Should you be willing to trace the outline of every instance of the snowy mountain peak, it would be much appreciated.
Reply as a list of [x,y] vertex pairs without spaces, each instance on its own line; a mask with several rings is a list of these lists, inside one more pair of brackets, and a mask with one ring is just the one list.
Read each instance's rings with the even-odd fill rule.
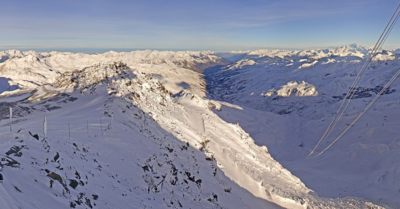
[[367,47],[361,46],[357,44],[351,44],[349,45],[348,45],[337,47],[333,50],[333,54],[334,53],[341,56],[349,56],[347,55],[363,57],[368,54],[372,49],[372,47]]

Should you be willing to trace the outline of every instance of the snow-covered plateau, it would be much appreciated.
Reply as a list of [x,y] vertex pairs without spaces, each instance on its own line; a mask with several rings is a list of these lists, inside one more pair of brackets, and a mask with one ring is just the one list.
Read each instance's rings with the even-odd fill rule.
[[[296,51],[272,50],[218,52],[183,52],[155,51],[109,52],[101,54],[67,53],[57,52],[43,53],[13,50],[0,52],[0,147],[3,181],[0,185],[0,208],[194,208],[400,208],[400,90],[400,81],[395,80],[365,115],[336,143],[322,155],[310,159],[306,158],[324,133],[372,49],[356,45],[349,45],[333,49]],[[374,57],[345,113],[328,139],[316,151],[321,151],[347,127],[400,68],[400,55],[398,51],[381,51]],[[9,107],[13,109],[10,123]]]

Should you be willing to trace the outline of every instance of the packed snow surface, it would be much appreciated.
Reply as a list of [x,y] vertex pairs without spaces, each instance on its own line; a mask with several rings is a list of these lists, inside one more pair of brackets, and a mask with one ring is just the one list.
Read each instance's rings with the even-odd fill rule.
[[[4,202],[9,208],[268,208],[399,208],[398,159],[400,146],[397,137],[398,94],[396,81],[385,93],[372,112],[361,120],[344,139],[319,158],[304,159],[323,132],[343,98],[370,49],[355,44],[335,49],[302,51],[266,50],[231,52],[174,52],[140,51],[124,53],[109,52],[103,54],[22,52],[14,50],[0,52],[0,135],[0,150],[4,167],[1,172],[5,178],[2,184],[0,202]],[[375,58],[350,109],[341,125],[348,123],[358,111],[400,67],[399,54],[385,51]],[[12,132],[8,115],[9,107],[13,107]],[[44,138],[43,117],[47,119],[47,134]]]

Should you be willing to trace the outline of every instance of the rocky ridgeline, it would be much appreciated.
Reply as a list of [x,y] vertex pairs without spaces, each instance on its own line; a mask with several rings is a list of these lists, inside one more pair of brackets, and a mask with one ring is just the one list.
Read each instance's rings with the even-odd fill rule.
[[82,70],[78,70],[66,72],[62,74],[57,78],[53,84],[54,87],[59,88],[71,88],[75,89],[77,88],[84,89],[93,84],[99,83],[103,80],[107,82],[114,77],[117,78],[121,78],[125,75],[127,76],[128,70],[127,72],[128,67],[124,64],[120,62],[115,62],[113,63],[101,63],[93,65],[89,67],[83,68]]
[[[85,134],[75,135],[73,141],[68,141],[66,136],[60,133],[43,138],[42,135],[23,130],[9,136],[10,144],[2,161],[10,175],[6,175],[6,180],[13,183],[14,195],[36,193],[40,193],[46,197],[42,204],[52,199],[59,204],[71,208],[103,208],[107,206],[114,208],[142,207],[155,208],[230,208],[234,206],[244,208],[252,206],[238,195],[247,192],[228,179],[218,167],[214,157],[206,155],[190,143],[179,140],[169,132],[180,131],[172,117],[168,122],[164,117],[164,122],[172,126],[170,131],[159,127],[160,121],[156,115],[172,110],[172,106],[178,106],[170,94],[159,81],[144,73],[129,74],[129,70],[119,63],[108,63],[93,66],[60,76],[58,89],[80,86],[79,91],[82,95],[77,95],[77,99],[83,99],[89,94],[101,94],[97,86],[106,85],[110,97],[104,103],[92,108],[104,108],[104,118],[111,117],[112,112],[119,124],[113,128],[109,125],[104,128],[104,133],[89,137]],[[126,148],[119,150],[107,150],[119,144],[108,143],[114,140],[117,135]],[[34,105],[45,106],[63,93],[53,97],[44,99]],[[102,76],[92,77],[91,81],[83,83],[79,82],[80,79],[96,72]],[[25,181],[17,181],[18,177],[23,176],[26,171],[31,177]],[[31,204],[27,199],[19,203],[24,208]],[[144,112],[140,107],[155,108],[152,112]],[[122,138],[120,132],[127,128],[130,132]],[[86,123],[86,121],[74,122],[75,127]],[[110,77],[106,76],[100,69],[105,70]],[[52,130],[57,127],[49,125]],[[119,72],[118,76],[112,72]],[[207,149],[206,143],[203,148]]]
[[127,96],[137,105],[139,101],[146,102],[156,100],[161,105],[165,105],[166,100],[172,101],[172,93],[168,91],[158,79],[155,79],[150,75],[130,69],[126,64],[119,62],[114,62],[112,63],[101,63],[79,70],[64,73],[57,78],[53,85],[57,89],[78,89],[82,93],[88,92],[92,94],[95,90],[97,85],[103,83],[107,84],[107,88],[108,94],[115,95],[119,97],[125,97]]

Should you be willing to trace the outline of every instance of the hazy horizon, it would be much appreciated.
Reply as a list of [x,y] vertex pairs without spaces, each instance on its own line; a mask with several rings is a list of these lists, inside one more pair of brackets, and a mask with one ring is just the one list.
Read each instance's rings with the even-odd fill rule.
[[[54,51],[59,52],[84,53],[103,53],[112,51],[119,52],[143,51],[147,50],[156,51],[175,51],[173,52],[180,51],[213,51],[218,52],[241,51],[265,50],[276,50],[299,51],[306,50],[329,49],[333,49],[339,47],[352,45],[358,43],[349,44],[337,46],[315,47],[305,48],[293,48],[275,47],[255,48],[251,49],[225,50],[212,50],[190,49],[173,49],[151,48],[137,48],[139,49],[131,48],[133,49],[125,48],[44,48],[40,49],[30,48],[18,48],[0,49],[0,51],[18,50],[24,52],[28,51],[45,52],[50,52]],[[395,50],[400,48],[382,48],[388,50]],[[372,46],[359,45],[365,47],[374,47]]]
[[[399,2],[395,0],[381,1],[376,0],[334,1],[318,1],[314,0],[304,1],[285,0],[281,1],[272,0],[268,1],[212,1],[190,2],[178,0],[169,2],[157,0],[145,2],[135,2],[123,0],[113,1],[84,1],[52,2],[41,0],[34,2],[23,0],[17,2],[9,1],[3,3],[0,9],[0,18],[4,21],[0,22],[0,50],[18,49],[18,50],[86,52],[90,53],[114,50],[130,51],[140,49],[186,51],[203,51],[207,50],[218,51],[266,49],[274,48],[287,49],[312,49],[346,45],[352,43],[357,43],[363,46],[370,46],[374,45],[388,22]],[[400,48],[400,44],[396,37],[400,37],[400,27],[395,27],[383,48],[390,49]]]

